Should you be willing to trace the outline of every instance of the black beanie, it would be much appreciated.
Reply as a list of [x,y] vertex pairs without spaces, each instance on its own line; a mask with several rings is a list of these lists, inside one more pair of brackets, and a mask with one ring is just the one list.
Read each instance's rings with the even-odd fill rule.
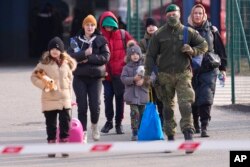
[[151,25],[157,26],[156,21],[152,18],[148,18],[147,17],[145,26],[146,28]]
[[49,51],[54,48],[55,48],[61,51],[62,53],[64,50],[64,44],[62,40],[58,37],[55,37],[49,41],[48,48]]

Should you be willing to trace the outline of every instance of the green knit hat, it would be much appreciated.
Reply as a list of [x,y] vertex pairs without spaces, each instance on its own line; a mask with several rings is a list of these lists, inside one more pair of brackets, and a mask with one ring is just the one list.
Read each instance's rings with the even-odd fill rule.
[[167,5],[169,6],[167,7],[165,12],[168,13],[169,12],[176,11],[180,11],[180,9],[177,5],[173,4],[169,4],[171,5]]
[[118,29],[118,25],[116,21],[111,17],[107,17],[103,20],[102,25],[102,27],[113,27],[117,29]]

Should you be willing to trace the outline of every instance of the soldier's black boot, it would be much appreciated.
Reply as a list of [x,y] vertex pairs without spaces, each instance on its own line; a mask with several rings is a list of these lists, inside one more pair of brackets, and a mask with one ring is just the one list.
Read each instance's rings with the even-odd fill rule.
[[[174,139],[174,135],[169,135],[167,136],[168,140],[168,141],[172,142],[176,139]],[[171,153],[171,151],[167,150],[165,151],[163,152],[165,153]]]
[[[186,141],[193,141],[193,132],[190,128],[190,130],[186,130],[183,132],[185,140]],[[186,154],[190,154],[194,152],[194,150],[186,150]]]

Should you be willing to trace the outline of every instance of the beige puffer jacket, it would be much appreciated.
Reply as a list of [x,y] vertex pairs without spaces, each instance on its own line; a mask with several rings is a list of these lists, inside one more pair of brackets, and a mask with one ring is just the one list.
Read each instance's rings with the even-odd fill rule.
[[[64,51],[63,55],[64,59],[61,66],[59,67],[55,61],[51,61],[49,62],[46,60],[50,60],[49,56],[49,52],[45,52],[41,60],[37,65],[33,71],[31,76],[31,80],[34,85],[42,90],[41,103],[42,101],[42,111],[60,110],[64,108],[71,108],[72,92],[72,84],[73,76],[72,71],[74,71],[76,67],[76,61],[72,58],[66,53]],[[40,69],[44,70],[48,77],[52,78],[55,82],[57,86],[58,89],[55,91],[46,92],[44,91],[45,85],[41,80],[36,77],[35,71]]]

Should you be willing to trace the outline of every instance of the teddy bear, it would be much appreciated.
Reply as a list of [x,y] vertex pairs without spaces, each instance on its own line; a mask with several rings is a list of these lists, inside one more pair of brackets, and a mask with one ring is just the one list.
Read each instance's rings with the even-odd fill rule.
[[145,70],[143,65],[141,65],[137,68],[136,73],[142,77],[144,77],[145,73]]
[[44,91],[47,92],[54,91],[58,89],[56,83],[55,85],[55,81],[49,77],[47,75],[44,70],[40,69],[41,70],[36,70],[35,73],[38,78],[42,80],[45,85],[45,87]]

